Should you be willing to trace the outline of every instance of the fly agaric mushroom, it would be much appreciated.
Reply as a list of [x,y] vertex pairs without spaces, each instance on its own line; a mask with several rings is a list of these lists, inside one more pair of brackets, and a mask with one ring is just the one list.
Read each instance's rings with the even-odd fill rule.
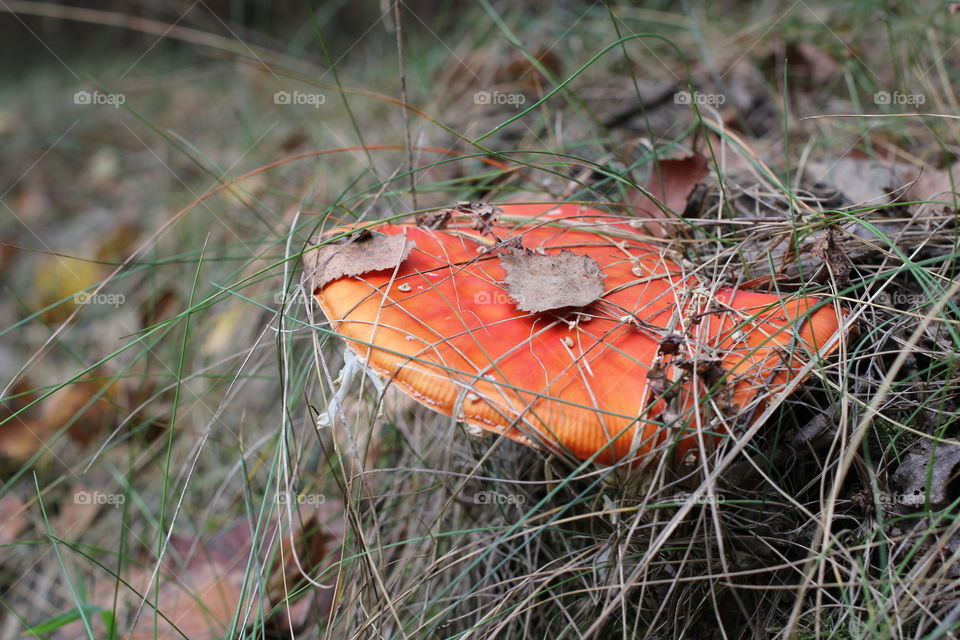
[[[668,450],[680,461],[760,414],[767,403],[813,360],[835,349],[843,325],[835,309],[814,297],[792,297],[728,288],[712,288],[652,246],[634,239],[621,220],[579,205],[503,205],[501,222],[474,224],[465,208],[432,219],[431,229],[409,224],[385,224],[356,234],[357,226],[337,229],[340,244],[326,244],[308,253],[306,274],[315,297],[332,326],[365,365],[423,405],[475,427],[580,460],[636,464],[656,460]],[[520,262],[527,268],[521,278],[528,292],[546,288],[551,302],[519,300],[508,272]],[[597,286],[588,270],[595,263],[598,286],[592,299],[582,291]],[[564,285],[573,291],[574,306],[565,306]],[[585,264],[565,275],[571,256]]]

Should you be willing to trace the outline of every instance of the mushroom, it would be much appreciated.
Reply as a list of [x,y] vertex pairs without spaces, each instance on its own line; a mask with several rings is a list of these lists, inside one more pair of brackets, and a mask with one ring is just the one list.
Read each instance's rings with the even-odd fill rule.
[[[688,273],[659,249],[637,240],[621,220],[579,205],[503,204],[501,222],[472,226],[469,216],[456,212],[442,228],[425,229],[411,224],[384,224],[371,228],[373,242],[390,240],[394,246],[393,260],[331,279],[317,278],[330,246],[308,253],[306,274],[315,297],[332,326],[367,367],[427,407],[478,428],[579,460],[635,464],[653,462],[669,452],[675,461],[688,461],[738,426],[753,422],[776,395],[812,361],[834,350],[842,332],[842,316],[822,299],[714,287],[697,275]],[[532,255],[558,256],[565,251],[594,259],[599,267],[603,293],[589,305],[534,312],[521,311],[504,283],[506,272],[500,256],[521,244]],[[340,238],[357,227],[337,229]],[[367,232],[358,242],[372,242]]]

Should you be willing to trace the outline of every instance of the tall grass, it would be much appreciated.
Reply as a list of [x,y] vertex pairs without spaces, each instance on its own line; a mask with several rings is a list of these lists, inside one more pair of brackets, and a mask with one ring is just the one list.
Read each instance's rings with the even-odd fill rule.
[[[894,471],[922,441],[956,445],[958,321],[956,202],[854,202],[805,178],[810,160],[869,156],[947,165],[958,143],[956,120],[924,116],[801,119],[826,113],[893,114],[899,106],[873,103],[876,91],[922,92],[934,112],[951,113],[956,71],[945,54],[958,35],[944,8],[882,10],[871,2],[836,6],[644,8],[572,4],[537,13],[521,4],[484,3],[426,18],[403,9],[403,70],[387,23],[339,60],[327,51],[328,27],[320,17],[311,26],[315,58],[200,39],[234,61],[227,63],[176,53],[123,76],[131,61],[92,60],[94,85],[128,96],[121,109],[80,110],[68,101],[77,83],[60,71],[49,72],[15,104],[45,131],[78,120],[41,164],[58,184],[52,208],[71,195],[85,210],[24,220],[36,236],[3,230],[42,253],[19,252],[6,271],[5,335],[23,386],[7,388],[4,428],[26,424],[44,441],[32,454],[6,463],[3,493],[23,499],[30,528],[5,548],[7,629],[66,637],[107,637],[111,629],[195,635],[164,603],[173,584],[211,610],[211,593],[186,579],[244,539],[244,553],[227,556],[238,591],[228,624],[208,623],[225,637],[773,637],[948,637],[956,631],[957,493],[950,483],[946,505],[889,505]],[[657,160],[695,146],[709,158],[713,175],[697,192],[665,247],[717,283],[760,281],[775,291],[816,295],[848,311],[849,339],[795,393],[772,404],[767,421],[733,436],[693,473],[638,478],[628,470],[570,463],[499,438],[472,439],[462,426],[363,376],[354,379],[331,426],[317,426],[339,388],[344,346],[300,284],[303,252],[317,235],[341,225],[403,219],[462,200],[596,203],[618,214],[624,197],[654,173]],[[840,63],[825,86],[797,87],[776,43],[812,42]],[[60,253],[95,265],[95,280],[44,298],[31,293],[40,261],[54,260],[68,277],[78,269]],[[309,580],[290,579],[279,602],[270,581],[292,564],[290,539],[317,526],[327,545],[318,567],[297,556]],[[51,430],[41,431],[42,408],[89,380],[98,388]],[[102,505],[91,521],[72,513],[82,490],[125,498]],[[816,253],[831,232],[851,269],[843,278]],[[305,597],[313,603],[292,634],[276,635],[278,620]],[[123,295],[119,306],[74,304],[79,292]],[[100,184],[86,162],[112,155],[118,161]],[[320,105],[275,103],[275,92],[324,97]],[[134,238],[104,250],[106,231],[129,224]],[[682,90],[725,98],[723,105],[676,102]],[[75,432],[91,414],[97,426],[86,443]],[[64,8],[60,18],[108,21]],[[176,31],[170,37],[196,43],[195,31]],[[52,86],[64,100],[41,102]],[[95,217],[104,192],[109,216]],[[290,504],[289,493],[316,499]],[[409,103],[399,100],[402,73]]]

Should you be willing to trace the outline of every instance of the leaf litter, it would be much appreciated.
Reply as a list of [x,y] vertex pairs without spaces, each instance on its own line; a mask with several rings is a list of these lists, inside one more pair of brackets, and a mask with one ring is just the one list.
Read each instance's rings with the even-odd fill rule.
[[499,257],[506,274],[505,281],[509,295],[517,304],[519,311],[542,312],[571,307],[585,307],[600,298],[603,293],[603,283],[600,273],[600,267],[596,260],[589,256],[576,254],[565,249],[558,254],[543,255],[526,249],[517,250],[510,248],[501,253]]

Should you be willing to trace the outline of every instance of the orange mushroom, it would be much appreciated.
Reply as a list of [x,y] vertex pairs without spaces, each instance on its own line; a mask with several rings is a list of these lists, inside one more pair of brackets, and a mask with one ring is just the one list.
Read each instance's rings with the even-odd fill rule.
[[[649,462],[671,450],[679,461],[700,450],[698,431],[708,447],[738,424],[751,423],[771,399],[812,360],[835,349],[843,322],[834,309],[819,299],[710,287],[654,247],[631,238],[622,222],[601,212],[577,205],[502,205],[502,222],[472,226],[468,216],[455,215],[442,230],[389,223],[372,230],[393,240],[395,259],[391,267],[348,276],[334,271],[333,278],[316,280],[315,297],[334,329],[367,366],[425,406],[479,428],[580,460],[593,459],[606,464]],[[503,283],[507,275],[501,257],[518,239],[527,250],[557,257],[565,251],[595,259],[603,285],[601,295],[589,305],[536,312],[522,311]],[[307,276],[323,269],[322,258],[308,259]]]

